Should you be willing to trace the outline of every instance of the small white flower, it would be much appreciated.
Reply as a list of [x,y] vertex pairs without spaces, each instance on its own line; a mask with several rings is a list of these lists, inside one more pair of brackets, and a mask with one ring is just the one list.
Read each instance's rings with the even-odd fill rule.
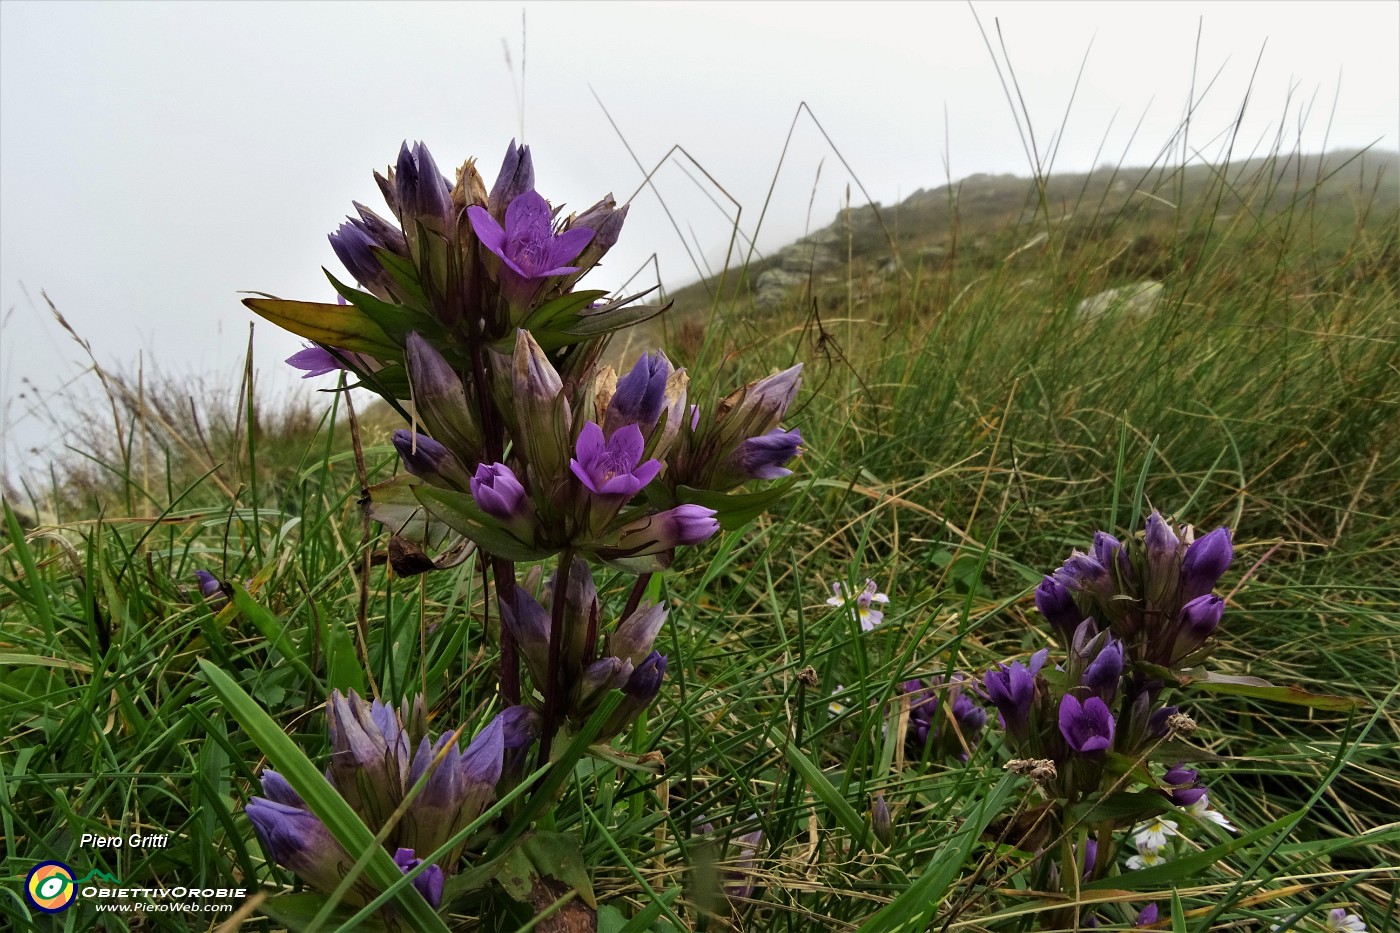
[[1160,849],[1152,848],[1139,848],[1138,853],[1127,860],[1127,869],[1132,870],[1138,870],[1163,864],[1169,860],[1162,853]]
[[1140,851],[1147,849],[1158,850],[1165,846],[1168,837],[1178,835],[1176,822],[1158,815],[1148,822],[1135,827],[1132,832],[1133,843]]
[[1330,911],[1324,923],[1324,929],[1338,933],[1364,933],[1367,929],[1365,922],[1358,915],[1350,913],[1344,908],[1335,908]]
[[1290,914],[1282,917],[1276,922],[1271,924],[1269,928],[1270,933],[1277,933],[1292,923],[1297,914]]
[[[870,631],[883,620],[883,611],[872,608],[871,603],[888,604],[889,598],[886,594],[877,592],[877,585],[872,579],[867,579],[865,589],[854,598],[854,611],[863,631]],[[834,595],[826,600],[827,604],[834,607],[842,607],[851,604],[851,597],[844,595],[845,587],[841,582],[832,584]]]
[[1210,808],[1208,795],[1202,795],[1198,800],[1183,809],[1191,815],[1200,820],[1212,822],[1231,832],[1238,832],[1237,828],[1220,812]]
[[[844,714],[848,708],[839,702],[832,700],[828,705],[829,714],[834,717],[838,717]],[[832,693],[833,697],[842,692],[845,688],[838,683]]]

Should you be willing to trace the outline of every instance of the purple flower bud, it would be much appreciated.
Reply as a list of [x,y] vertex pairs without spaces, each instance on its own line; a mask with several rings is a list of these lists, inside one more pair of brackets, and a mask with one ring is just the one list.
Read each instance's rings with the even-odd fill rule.
[[452,211],[451,187],[442,176],[425,144],[417,141],[411,149],[405,140],[401,147],[395,174],[396,195],[400,219],[406,231],[410,230],[414,221],[421,221],[431,230],[441,233],[448,227]]
[[1232,560],[1233,552],[1229,528],[1221,527],[1189,544],[1182,562],[1181,570],[1182,600],[1188,602],[1208,593],[1214,588]]
[[504,217],[507,206],[523,193],[534,190],[534,171],[529,146],[517,146],[516,141],[512,140],[508,148],[504,161],[488,197],[488,211],[495,219]]
[[889,807],[882,792],[877,792],[872,799],[870,816],[872,832],[879,841],[887,846],[892,844],[893,838],[893,832],[892,819]]
[[409,251],[405,236],[402,231],[359,202],[351,202],[359,216],[359,221],[352,220],[376,245],[405,258],[409,258]]
[[776,479],[791,475],[792,471],[783,465],[801,454],[802,437],[797,429],[787,431],[776,429],[765,434],[745,440],[738,445],[726,460],[724,472],[726,479],[733,479],[741,482],[751,479]]
[[1110,639],[1086,669],[1081,683],[1106,701],[1110,701],[1117,691],[1124,666],[1124,654],[1122,644],[1115,640]]
[[1199,774],[1197,770],[1179,765],[1165,772],[1163,779],[1166,784],[1176,787],[1182,787],[1195,784],[1199,779]]
[[619,625],[608,640],[608,653],[638,665],[647,657],[666,618],[666,611],[664,605],[656,604],[641,607]]
[[664,406],[667,383],[671,370],[669,362],[661,351],[655,351],[640,357],[632,369],[618,381],[604,415],[602,427],[604,434],[610,436],[623,426],[636,425],[647,435],[656,425]]
[[543,690],[548,678],[548,658],[551,623],[549,612],[520,586],[513,588],[513,598],[509,603],[503,598],[498,601],[502,623],[515,641],[519,648],[533,682]]
[[1066,694],[1062,699],[1059,709],[1059,725],[1061,733],[1071,748],[1082,754],[1091,754],[1103,751],[1111,747],[1113,741],[1115,724],[1112,714],[1105,703],[1097,697],[1091,697],[1082,703],[1071,694]]
[[539,736],[541,727],[541,718],[537,712],[528,706],[520,705],[507,708],[497,717],[501,720],[504,749],[503,773],[507,775],[519,776],[523,770],[531,747]]
[[1156,903],[1149,903],[1146,907],[1141,910],[1135,922],[1135,927],[1145,927],[1153,925],[1158,922],[1159,914],[1159,910]]
[[653,459],[642,462],[645,444],[641,431],[635,424],[620,427],[605,441],[602,428],[596,423],[589,420],[583,427],[576,443],[576,457],[570,461],[570,468],[579,481],[596,496],[625,499],[634,495],[654,479],[661,469],[661,461]]
[[1165,706],[1152,711],[1148,719],[1148,731],[1157,738],[1165,737],[1169,733],[1168,720],[1179,712],[1179,708],[1175,706]]
[[1068,589],[1104,599],[1111,597],[1114,589],[1111,577],[1106,567],[1093,557],[1076,551],[1065,562],[1053,575],[1056,580]]
[[380,827],[394,810],[402,796],[410,764],[407,736],[393,709],[376,700],[368,704],[354,691],[346,695],[334,690],[327,706],[328,727],[333,751],[327,777],[346,800],[372,827]]
[[1035,675],[1043,665],[1049,650],[1043,649],[1033,656],[1029,667],[1016,660],[1008,667],[999,665],[999,670],[988,670],[983,680],[987,695],[1000,712],[1004,727],[1014,735],[1021,736],[1025,734],[1028,726],[1030,712],[1036,690]]
[[524,488],[509,467],[502,463],[479,465],[469,484],[471,495],[482,511],[495,518],[513,530],[528,529],[533,525],[534,510]]
[[1083,863],[1081,878],[1083,882],[1089,881],[1096,864],[1098,845],[1097,840],[1093,838],[1087,838],[1085,845],[1085,853]]
[[1154,509],[1148,519],[1146,525],[1145,542],[1149,564],[1155,570],[1176,558],[1180,542],[1170,525],[1163,519],[1158,511]]
[[[414,878],[412,884],[434,910],[440,905],[443,890],[444,878],[442,870],[438,865],[431,865]],[[399,848],[393,856],[393,860],[403,873],[407,874],[422,864],[422,860],[416,857],[413,849]]]
[[1194,804],[1203,797],[1207,796],[1208,789],[1202,785],[1197,787],[1185,787],[1175,789],[1168,795],[1173,804],[1179,807],[1188,807]]
[[516,441],[523,447],[524,459],[537,476],[553,479],[561,473],[568,453],[568,439],[571,435],[572,421],[571,411],[563,394],[563,383],[560,375],[529,331],[521,329],[516,332],[511,371],[516,424],[525,427]]
[[633,672],[621,689],[632,700],[640,702],[643,707],[649,705],[659,693],[667,665],[667,657],[654,650]]
[[431,483],[443,485],[458,490],[469,488],[471,479],[465,468],[454,454],[440,443],[424,435],[405,429],[396,429],[392,436],[392,441],[409,473]]
[[709,539],[720,529],[715,510],[687,503],[666,511],[644,516],[622,527],[619,531],[615,550],[622,556],[635,557],[662,553],[680,546],[698,545]]
[[1097,530],[1094,534],[1091,552],[1096,561],[1106,568],[1112,568],[1117,555],[1122,549],[1121,543],[1114,535]]
[[197,578],[200,592],[205,599],[210,599],[222,592],[223,585],[211,572],[204,570],[196,570],[194,574]]
[[1056,631],[1064,642],[1068,643],[1084,617],[1076,605],[1071,591],[1052,577],[1046,576],[1037,587],[1035,593],[1036,607]]
[[329,235],[329,242],[337,257],[360,286],[383,300],[391,300],[393,296],[391,289],[392,282],[370,248],[379,245],[354,219],[340,225],[335,232]]
[[592,662],[585,666],[574,686],[570,713],[578,722],[586,719],[606,693],[614,689],[622,689],[634,672],[634,666],[631,661],[615,657],[606,657]]
[[460,455],[472,461],[479,459],[482,446],[482,435],[477,416],[468,400],[463,382],[459,375],[433,344],[415,332],[411,332],[406,339],[404,362],[408,373],[416,410],[431,434]]
[[592,265],[617,242],[630,205],[625,205],[618,210],[614,197],[609,194],[576,218],[572,226],[589,228],[595,231],[595,237],[589,245],[588,253],[596,252],[598,256],[586,265]]
[[746,439],[766,434],[776,428],[796,396],[801,383],[801,363],[786,370],[746,385],[720,401],[717,410],[717,420],[720,430],[721,449],[731,450]]
[[253,796],[244,809],[268,857],[278,864],[294,872],[307,883],[324,892],[333,892],[353,861],[323,823],[309,810],[277,801]]
[[1216,630],[1222,617],[1225,605],[1223,598],[1208,593],[1190,600],[1182,607],[1174,656],[1174,660],[1185,656],[1205,642]]

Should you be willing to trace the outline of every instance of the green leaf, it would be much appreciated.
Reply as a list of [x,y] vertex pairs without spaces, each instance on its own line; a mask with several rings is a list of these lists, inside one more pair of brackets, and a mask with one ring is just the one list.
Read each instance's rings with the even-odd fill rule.
[[[226,673],[202,657],[198,661],[205,679],[224,707],[250,736],[278,773],[285,779],[352,857],[372,851],[365,872],[371,882],[383,890],[404,878],[403,873],[354,811],[274,720]],[[449,933],[442,920],[410,883],[396,890],[394,902],[415,931],[422,933]]]
[[382,268],[408,300],[417,310],[427,312],[429,308],[428,300],[418,279],[417,269],[410,260],[382,247],[371,246],[370,250]]
[[966,865],[974,847],[987,826],[1002,809],[1018,779],[1006,773],[985,798],[976,803],[959,830],[935,852],[924,872],[895,899],[867,919],[856,933],[893,933],[897,930],[922,930]]
[[850,835],[856,848],[866,848],[868,841],[869,829],[865,820],[826,777],[819,767],[798,748],[789,738],[770,731],[768,740],[783,750],[789,762],[802,778],[833,814]]
[[251,622],[274,649],[305,678],[314,682],[318,680],[289,638],[286,623],[257,602],[241,584],[231,583],[232,591],[232,604],[242,616]]
[[392,533],[424,546],[434,547],[440,544],[450,527],[445,521],[435,519],[415,494],[416,489],[424,485],[422,480],[409,474],[403,474],[393,479],[368,487],[368,501],[364,506],[370,518],[381,523]]
[[325,648],[327,679],[327,685],[330,689],[345,692],[353,691],[365,695],[365,674],[356,651],[353,635],[344,620],[332,615],[328,620],[328,628]]
[[1337,696],[1312,693],[1293,686],[1277,686],[1257,677],[1223,674],[1196,668],[1177,675],[1178,681],[1183,685],[1194,684],[1207,692],[1223,695],[1243,696],[1317,709],[1344,711],[1356,709],[1360,704],[1358,700]]
[[642,322],[657,316],[669,309],[671,304],[660,306],[652,306],[638,305],[581,316],[572,324],[552,329],[551,333],[559,333],[571,336],[576,339],[566,342],[578,342],[578,340],[610,333]]
[[597,910],[597,903],[578,840],[573,835],[551,832],[538,832],[525,839],[523,849],[540,872],[570,886],[591,909]]
[[[532,332],[547,329],[557,321],[575,316],[580,310],[584,309],[596,299],[606,294],[606,290],[583,290],[567,293],[541,305],[533,310],[522,321],[518,327]],[[508,335],[513,342],[514,334]]]
[[[268,898],[260,907],[261,911],[294,933],[306,929],[326,902],[326,895],[308,892],[296,894],[283,894]],[[364,923],[357,925],[355,929],[372,933],[387,933],[388,927],[376,918],[371,918]],[[330,916],[338,924],[343,925],[353,915],[349,909],[337,907]]]
[[533,890],[537,876],[536,868],[522,847],[514,847],[503,856],[495,875],[495,879],[512,899],[522,904],[529,904],[529,894]]
[[323,269],[331,284],[340,295],[372,321],[400,347],[404,344],[410,332],[433,332],[429,336],[436,336],[440,328],[423,312],[381,300],[375,296],[344,284],[328,271]]
[[1131,820],[1137,822],[1172,809],[1171,805],[1163,795],[1154,791],[1147,790],[1134,792],[1117,792],[1096,800],[1085,801],[1070,807],[1066,816],[1071,824],[1092,823],[1111,819],[1117,821]]
[[295,334],[320,344],[392,359],[400,356],[401,350],[374,321],[355,306],[260,297],[243,299],[245,306],[266,319]]
[[771,486],[754,492],[742,493],[728,493],[697,489],[686,486],[677,486],[675,495],[681,502],[697,504],[715,510],[722,529],[729,530],[740,528],[752,521],[780,500],[790,491],[794,478],[789,476]]

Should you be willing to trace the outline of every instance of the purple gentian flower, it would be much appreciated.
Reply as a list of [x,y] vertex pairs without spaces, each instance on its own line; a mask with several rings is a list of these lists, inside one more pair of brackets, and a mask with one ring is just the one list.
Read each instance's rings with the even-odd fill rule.
[[1178,765],[1169,770],[1164,774],[1163,779],[1166,784],[1176,787],[1182,787],[1194,784],[1199,780],[1199,774],[1197,770]]
[[1213,589],[1232,561],[1233,553],[1230,530],[1221,526],[1203,537],[1192,542],[1187,548],[1181,567],[1182,601],[1188,602],[1208,593]]
[[[440,905],[444,880],[442,869],[437,865],[431,865],[412,880],[413,887],[418,890],[431,907],[435,909]],[[422,860],[416,857],[413,849],[400,847],[394,854],[393,860],[403,873],[407,874],[422,864]]]
[[801,454],[802,437],[797,429],[787,431],[776,429],[765,434],[747,439],[739,444],[727,459],[727,466],[738,477],[744,479],[777,479],[791,475],[792,471],[783,465]]
[[333,251],[358,284],[382,300],[392,300],[394,296],[392,290],[392,279],[388,276],[372,251],[372,247],[383,247],[364,228],[363,224],[351,218],[337,228],[328,238]]
[[1029,666],[1017,661],[1008,666],[998,665],[998,669],[987,671],[983,681],[988,697],[999,710],[1004,728],[1016,735],[1024,735],[1028,725],[1029,715],[1036,691],[1035,677],[1048,658],[1048,649],[1043,649],[1032,656]]
[[1111,747],[1114,736],[1115,722],[1112,714],[1105,703],[1097,697],[1091,697],[1082,703],[1071,694],[1066,694],[1062,699],[1059,710],[1059,724],[1061,733],[1071,748],[1082,754],[1091,754],[1103,751]]
[[571,471],[596,496],[626,498],[633,496],[654,479],[661,469],[661,460],[653,459],[642,462],[645,444],[640,428],[633,424],[621,427],[605,440],[602,429],[597,423],[590,421],[582,427],[576,445],[576,457],[570,460]]
[[344,873],[354,861],[321,821],[308,809],[276,800],[253,796],[244,809],[268,857],[278,864],[294,872],[309,884],[325,892],[334,891]]
[[1182,608],[1180,619],[1182,627],[1182,634],[1198,645],[1206,640],[1216,630],[1223,615],[1225,601],[1221,597],[1211,594],[1205,594],[1189,601]]
[[326,775],[355,810],[373,826],[378,827],[392,814],[401,797],[409,771],[410,759],[407,735],[395,711],[378,700],[368,704],[353,690],[347,695],[334,690],[327,706],[327,718],[333,754]]
[[1053,577],[1068,589],[1100,597],[1106,599],[1111,597],[1115,591],[1109,570],[1095,557],[1076,551],[1065,561],[1062,567],[1054,572]]
[[222,591],[223,584],[210,572],[205,570],[197,570],[193,573],[197,577],[200,593],[206,599],[211,599]]
[[1149,903],[1146,907],[1141,910],[1135,922],[1135,927],[1146,927],[1154,925],[1158,922],[1159,914],[1159,910],[1156,903]]
[[487,209],[473,205],[467,211],[471,224],[481,243],[502,261],[503,284],[517,303],[528,299],[539,282],[547,278],[577,272],[579,267],[570,265],[593,237],[594,231],[587,228],[575,228],[556,235],[553,228],[552,214],[548,201],[532,189],[515,197],[506,209],[504,226],[498,223]]
[[346,369],[343,363],[323,347],[312,345],[288,357],[285,361],[288,365],[304,371],[303,379],[311,378]]
[[1098,847],[1097,840],[1091,837],[1086,840],[1085,847],[1085,852],[1081,876],[1081,880],[1085,882],[1089,881],[1096,864]]

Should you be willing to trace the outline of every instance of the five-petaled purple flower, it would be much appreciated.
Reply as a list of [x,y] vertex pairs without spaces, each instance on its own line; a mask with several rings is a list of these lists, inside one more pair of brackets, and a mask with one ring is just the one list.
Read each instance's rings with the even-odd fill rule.
[[1114,738],[1115,724],[1114,717],[1104,702],[1097,697],[1091,697],[1082,703],[1072,694],[1066,694],[1062,699],[1059,710],[1059,725],[1061,733],[1071,748],[1082,754],[1090,754],[1103,751],[1111,747]]
[[570,460],[570,469],[583,485],[597,496],[626,498],[636,494],[656,477],[663,465],[657,458],[642,462],[645,444],[640,428],[634,424],[621,426],[605,440],[601,426],[589,420],[581,429],[576,445],[576,457]]
[[497,222],[487,209],[474,205],[466,209],[472,227],[483,246],[498,257],[508,275],[502,284],[518,298],[526,297],[542,279],[578,272],[578,267],[569,265],[582,251],[595,234],[593,230],[579,226],[555,235],[550,206],[543,196],[532,190],[525,190],[507,205],[503,226]]
[[1017,661],[1008,666],[999,665],[998,669],[988,670],[984,678],[984,684],[988,697],[998,709],[1002,719],[1003,726],[1014,734],[1023,734],[1028,726],[1030,710],[1035,696],[1035,676],[1047,661],[1048,649],[1042,649],[1033,655],[1028,666]]

